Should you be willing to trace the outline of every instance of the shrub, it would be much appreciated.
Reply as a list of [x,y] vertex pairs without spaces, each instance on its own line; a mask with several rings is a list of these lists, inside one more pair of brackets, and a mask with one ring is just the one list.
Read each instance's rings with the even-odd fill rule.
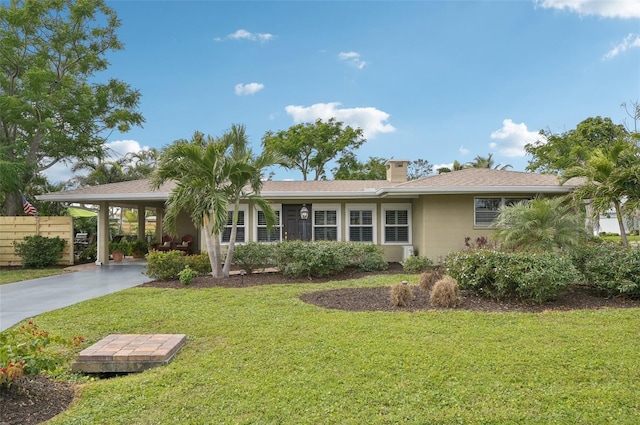
[[137,239],[129,243],[130,244],[130,248],[131,254],[135,257],[142,257],[148,253],[148,243],[144,240]]
[[459,306],[461,302],[460,292],[456,280],[450,276],[446,275],[435,283],[430,295],[430,301],[433,306],[447,308],[454,308]]
[[25,236],[23,242],[13,242],[15,252],[22,260],[23,267],[27,267],[42,268],[51,266],[55,264],[61,259],[66,241],[58,237],[49,238],[38,235],[33,236]]
[[131,244],[124,238],[117,242],[110,242],[109,245],[109,252],[114,253],[112,252],[118,251],[122,253],[123,255],[128,256],[126,255],[131,255]]
[[178,274],[179,279],[181,283],[185,285],[189,285],[193,279],[194,278],[198,275],[198,272],[194,270],[188,265],[186,265]]
[[349,267],[353,267],[365,271],[369,271],[386,269],[388,265],[383,258],[383,252],[381,248],[371,244],[365,244],[350,242],[322,241],[310,242],[294,241],[279,242],[274,247],[276,265],[284,275],[295,277],[321,277],[330,276],[340,272]]
[[432,261],[426,257],[420,256],[410,256],[402,263],[404,271],[408,273],[418,273],[422,272],[426,270],[433,265]]
[[173,250],[168,252],[156,251],[150,252],[147,256],[147,264],[145,274],[150,277],[161,280],[169,280],[178,279],[179,272],[185,267],[187,259],[182,251]]
[[391,305],[394,307],[407,307],[411,305],[413,294],[412,289],[407,283],[407,281],[403,281],[402,283],[398,284],[392,286],[390,291]]
[[265,244],[253,242],[235,246],[233,254],[233,260],[232,264],[249,274],[253,273],[256,269],[262,269],[275,266],[275,246],[272,244]]
[[570,284],[580,279],[580,274],[574,266],[569,257],[556,253],[548,253],[542,254],[519,252],[506,252],[482,250],[470,251],[465,250],[450,254],[446,258],[444,264],[447,273],[456,279],[461,289],[470,289],[482,296],[486,296],[497,299],[518,298],[534,301],[540,303],[553,299]]
[[432,289],[436,281],[438,281],[442,276],[442,268],[432,268],[434,269],[429,269],[423,272],[420,277],[419,287],[424,291],[428,291]]
[[588,245],[583,247],[573,258],[575,265],[582,273],[587,284],[610,296],[623,295],[640,296],[640,249],[632,247],[624,247],[620,245],[611,243],[602,243],[604,244]]
[[58,366],[59,360],[51,351],[46,349],[48,345],[69,346],[78,346],[85,340],[79,336],[68,340],[40,329],[31,321],[26,325],[0,332],[0,388],[10,386],[16,378],[25,375],[36,375],[42,372],[53,372]]
[[200,254],[184,256],[185,265],[196,271],[198,275],[203,276],[211,273],[211,262],[210,264],[208,253],[205,252]]

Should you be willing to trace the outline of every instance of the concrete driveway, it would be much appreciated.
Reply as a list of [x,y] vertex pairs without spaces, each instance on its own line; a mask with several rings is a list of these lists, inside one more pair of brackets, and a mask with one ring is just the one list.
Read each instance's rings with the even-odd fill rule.
[[13,283],[0,286],[0,332],[24,320],[45,312],[72,305],[79,302],[98,297],[136,286],[154,279],[142,274],[146,260],[128,260],[121,263],[112,263],[103,266],[87,265],[78,268],[74,271],[58,275]]

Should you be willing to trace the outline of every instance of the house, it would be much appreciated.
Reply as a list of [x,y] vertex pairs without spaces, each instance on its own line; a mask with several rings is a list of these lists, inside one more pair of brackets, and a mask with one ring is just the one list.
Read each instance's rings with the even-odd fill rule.
[[[391,262],[400,261],[412,254],[424,256],[439,264],[449,252],[465,247],[465,238],[489,237],[494,230],[492,226],[500,207],[539,195],[554,196],[566,194],[575,188],[571,181],[561,185],[556,176],[512,171],[473,168],[407,181],[407,167],[410,161],[392,160],[387,163],[387,180],[370,181],[265,181],[261,195],[271,203],[278,216],[279,223],[268,233],[263,213],[249,202],[241,203],[238,225],[237,242],[242,243],[253,241],[265,243],[284,240],[331,240],[373,243],[382,247],[386,259]],[[90,187],[38,196],[41,201],[76,202],[96,204],[100,207],[98,231],[98,262],[108,263],[108,207],[113,206],[139,209],[138,237],[144,237],[145,209],[154,209],[160,231],[165,204],[173,185],[169,182],[155,191],[150,188],[148,179]],[[177,233],[195,235],[194,250],[205,250],[204,238],[192,223],[186,212],[179,219]],[[229,240],[230,226],[221,236],[223,245]],[[308,214],[305,220],[300,216],[305,208]],[[156,238],[160,238],[163,233],[158,230]]]

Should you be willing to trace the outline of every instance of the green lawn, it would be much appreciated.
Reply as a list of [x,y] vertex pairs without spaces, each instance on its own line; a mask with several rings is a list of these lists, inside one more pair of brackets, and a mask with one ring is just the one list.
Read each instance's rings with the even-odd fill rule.
[[48,268],[44,269],[0,269],[0,285],[10,283],[26,280],[66,273],[66,271],[61,268]]
[[391,285],[405,278],[416,285],[417,275],[380,277],[327,284],[277,285],[237,289],[177,290],[135,288],[42,315],[36,321],[40,327],[67,336],[84,335],[90,345],[110,333],[187,333],[188,342],[169,365],[132,375],[93,381],[83,379],[75,404],[49,424],[501,424],[639,424],[640,417],[639,309],[550,312],[537,314],[440,311],[418,313],[350,312],[322,309],[299,301],[298,294],[330,287]]

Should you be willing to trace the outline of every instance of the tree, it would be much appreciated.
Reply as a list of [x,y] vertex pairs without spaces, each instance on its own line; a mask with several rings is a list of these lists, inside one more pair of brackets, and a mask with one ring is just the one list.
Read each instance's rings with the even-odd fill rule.
[[158,150],[154,148],[146,149],[136,152],[129,152],[124,156],[107,161],[104,159],[112,156],[105,147],[105,153],[99,157],[85,160],[77,162],[72,168],[73,173],[83,170],[89,170],[88,175],[77,175],[68,182],[79,187],[83,187],[109,183],[137,180],[150,177],[157,167],[159,154]]
[[500,164],[496,164],[493,158],[493,154],[490,153],[485,157],[479,155],[475,157],[474,161],[467,163],[466,168],[484,168],[500,170],[505,170],[513,166],[509,164],[504,165]]
[[338,166],[332,170],[335,180],[386,180],[386,159],[377,157],[371,157],[364,163],[359,162],[353,154],[349,153],[337,160]]
[[634,213],[640,200],[640,151],[636,144],[620,138],[611,145],[604,145],[594,150],[584,164],[574,166],[563,173],[563,181],[575,177],[583,177],[586,181],[577,187],[574,193],[575,199],[581,202],[588,201],[593,215],[595,219],[613,207],[619,227],[623,246],[628,246],[628,242],[623,218]]
[[542,252],[577,248],[587,235],[584,224],[584,215],[576,210],[573,204],[562,197],[538,198],[528,201],[521,201],[515,204],[501,208],[496,223],[497,229],[494,235],[501,243],[502,247],[508,249]]
[[269,131],[263,136],[262,143],[264,150],[270,154],[280,158],[278,163],[285,168],[300,170],[303,176],[303,180],[307,180],[313,173],[313,179],[318,180],[326,177],[325,165],[338,157],[351,154],[366,141],[362,136],[362,129],[355,129],[349,126],[343,127],[343,123],[332,118],[325,122],[319,119],[312,123],[305,123],[294,125],[287,130],[276,133]]
[[602,148],[612,144],[617,140],[628,137],[628,133],[624,126],[614,124],[610,118],[592,117],[580,122],[575,129],[556,135],[549,132],[540,131],[541,138],[536,142],[525,146],[526,153],[533,155],[527,167],[528,171],[560,174],[571,167],[584,165],[595,149]]
[[456,160],[454,160],[454,161],[451,168],[447,167],[442,167],[438,169],[438,174],[446,173],[454,171],[458,171],[464,169],[465,167],[466,166]]
[[0,5],[0,124],[0,160],[21,165],[12,171],[11,180],[19,179],[21,187],[9,190],[4,188],[4,212],[8,215],[16,215],[20,204],[19,191],[39,173],[57,163],[100,156],[102,145],[110,131],[126,132],[131,126],[143,124],[144,119],[136,110],[141,95],[126,84],[115,79],[98,83],[98,73],[107,69],[106,52],[123,49],[115,34],[120,24],[115,12],[101,0],[12,0],[9,5]]
[[428,160],[421,159],[417,159],[409,162],[407,176],[408,180],[414,180],[422,178],[428,176],[432,171],[432,166]]
[[[216,140],[197,131],[190,140],[180,139],[161,151],[157,170],[152,177],[152,186],[157,188],[165,182],[171,180],[176,181],[176,186],[169,195],[164,224],[170,232],[175,232],[177,218],[180,211],[187,211],[196,226],[205,229],[205,240],[214,277],[228,277],[229,273],[230,263],[223,268],[220,241],[220,235],[228,221],[228,209],[230,204],[234,205],[233,216],[233,224],[227,257],[231,261],[237,226],[237,204],[239,199],[246,196],[264,211],[268,227],[274,224],[275,214],[269,204],[260,197],[261,177],[262,167],[270,165],[267,157],[257,159],[247,147],[244,127],[233,126],[230,131]],[[251,192],[245,191],[248,183]]]

